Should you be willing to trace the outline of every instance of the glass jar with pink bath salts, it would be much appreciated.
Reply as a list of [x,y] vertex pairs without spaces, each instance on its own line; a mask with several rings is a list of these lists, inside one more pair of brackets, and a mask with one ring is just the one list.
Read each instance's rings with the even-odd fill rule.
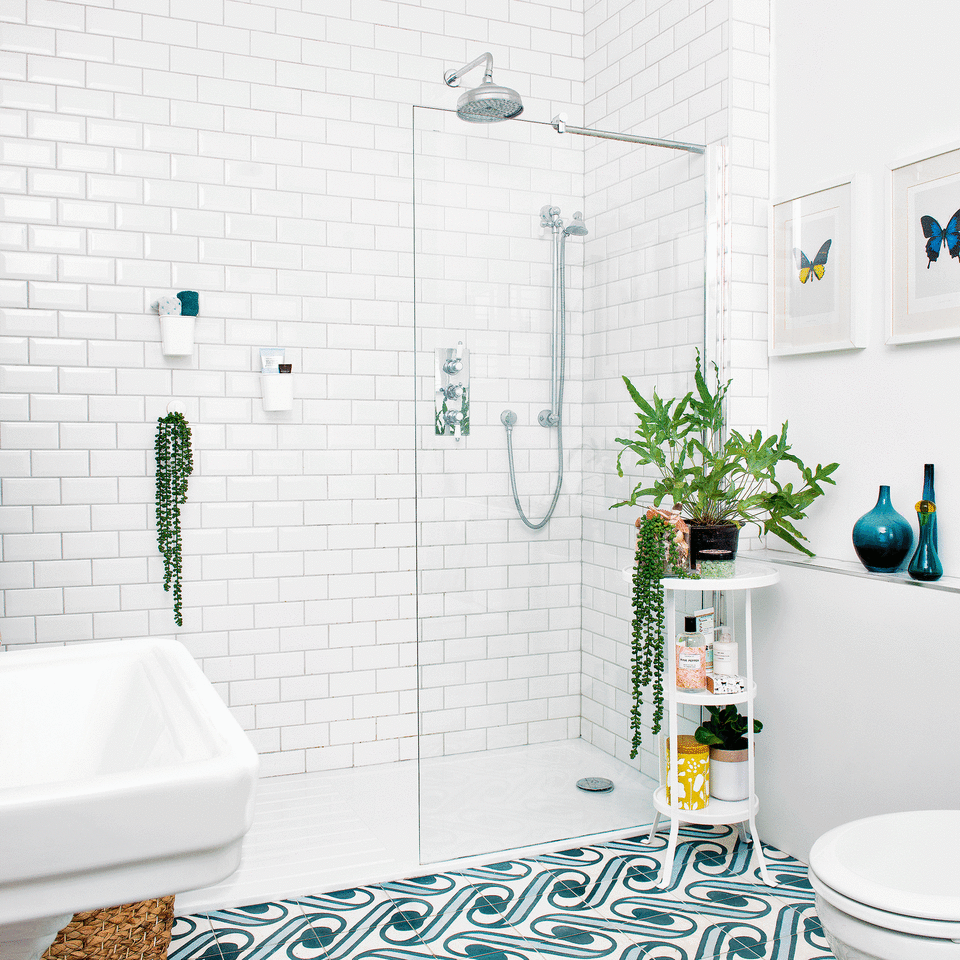
[[706,639],[696,630],[696,618],[692,616],[685,616],[685,632],[677,638],[676,653],[676,684],[678,689],[694,691],[704,690],[706,686]]

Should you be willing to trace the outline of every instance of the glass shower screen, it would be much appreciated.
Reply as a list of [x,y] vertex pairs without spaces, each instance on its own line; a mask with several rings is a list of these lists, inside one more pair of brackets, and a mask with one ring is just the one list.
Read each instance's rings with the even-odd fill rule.
[[[623,373],[640,387],[687,388],[697,349],[704,346],[704,157],[637,144],[558,134],[552,125],[523,120],[465,125],[452,110],[413,109],[413,188],[417,622],[420,824],[421,862],[430,863],[588,835],[630,832],[651,820],[650,779],[628,760],[630,584],[622,572],[632,558],[632,516],[607,509],[629,489],[616,476],[614,438],[631,429]],[[565,232],[563,304],[564,373],[560,425],[540,415],[557,406],[557,231]],[[563,438],[563,482],[552,517],[537,531],[521,522],[511,488],[504,411],[516,414],[511,427],[517,498],[527,516],[538,521],[547,514],[558,483],[558,439]],[[588,792],[576,786],[583,777],[611,780],[614,790]]]

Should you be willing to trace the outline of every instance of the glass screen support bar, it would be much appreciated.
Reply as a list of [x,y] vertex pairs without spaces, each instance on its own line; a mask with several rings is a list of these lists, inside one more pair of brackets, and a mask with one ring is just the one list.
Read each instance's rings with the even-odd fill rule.
[[703,155],[706,149],[705,145],[667,140],[630,134],[610,132],[572,126],[567,123],[563,114],[558,114],[550,123],[558,133],[568,133],[660,147],[688,152]]

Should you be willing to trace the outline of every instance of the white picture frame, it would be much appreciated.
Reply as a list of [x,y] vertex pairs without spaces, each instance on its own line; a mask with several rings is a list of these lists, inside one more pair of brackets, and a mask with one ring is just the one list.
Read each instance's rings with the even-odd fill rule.
[[932,154],[899,162],[890,169],[891,248],[890,253],[890,305],[887,344],[900,344],[960,338],[960,146],[952,145]]
[[817,187],[804,194],[775,201],[771,206],[770,256],[771,260],[769,355],[780,356],[862,348],[865,344],[857,312],[853,272],[855,186],[853,176]]

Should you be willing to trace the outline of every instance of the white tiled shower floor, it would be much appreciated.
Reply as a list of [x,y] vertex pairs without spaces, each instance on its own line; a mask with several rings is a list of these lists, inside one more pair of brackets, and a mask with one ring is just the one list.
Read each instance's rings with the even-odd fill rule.
[[[425,760],[420,784],[416,761],[264,779],[259,784],[253,825],[244,843],[239,870],[220,885],[177,895],[176,912],[180,915],[339,889],[420,874],[425,864],[437,869],[451,860],[540,845],[571,837],[626,834],[653,820],[652,781],[581,739]],[[576,788],[576,781],[589,775],[613,779],[615,790],[605,794],[589,794]],[[418,837],[418,788],[422,793],[422,857]]]

